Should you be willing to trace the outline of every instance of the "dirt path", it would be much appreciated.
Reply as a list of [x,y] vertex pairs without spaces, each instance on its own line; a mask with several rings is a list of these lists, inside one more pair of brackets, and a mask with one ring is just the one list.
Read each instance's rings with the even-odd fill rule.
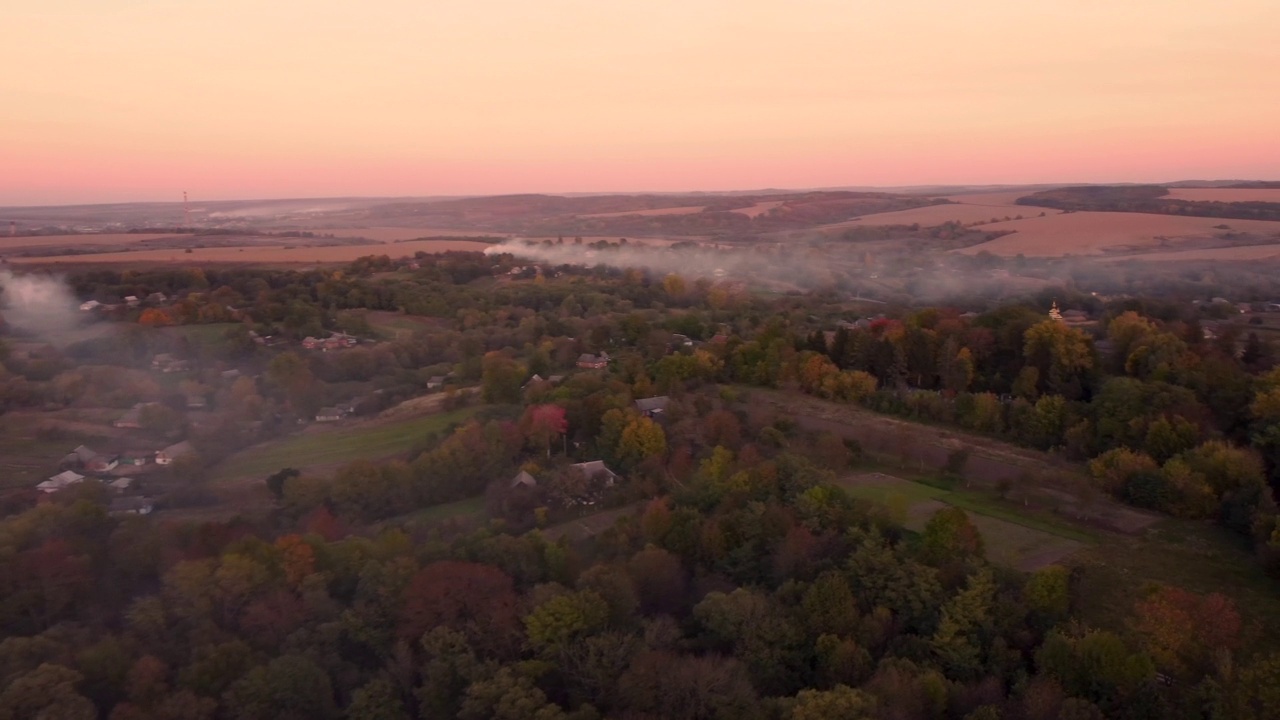
[[952,452],[967,448],[970,454],[961,474],[972,487],[995,491],[1008,484],[1008,497],[1040,509],[1047,509],[1078,521],[1129,534],[1139,533],[1158,519],[1158,515],[1131,508],[1093,489],[1079,466],[1068,464],[1045,453],[1017,447],[997,440],[950,429],[931,426],[882,415],[857,407],[779,391],[751,388],[745,405],[748,412],[761,409],[789,416],[803,429],[819,432],[833,432],[842,437],[855,439],[872,455],[891,458],[921,470],[940,470],[945,468]]

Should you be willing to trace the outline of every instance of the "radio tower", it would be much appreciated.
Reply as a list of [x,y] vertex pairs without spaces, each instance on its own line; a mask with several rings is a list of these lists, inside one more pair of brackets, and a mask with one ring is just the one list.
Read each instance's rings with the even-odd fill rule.
[[191,226],[187,192],[183,191],[183,216],[184,228],[189,230]]

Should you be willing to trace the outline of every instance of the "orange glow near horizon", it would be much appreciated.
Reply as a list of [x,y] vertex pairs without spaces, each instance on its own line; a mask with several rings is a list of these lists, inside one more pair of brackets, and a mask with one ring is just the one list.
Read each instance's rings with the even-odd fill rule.
[[1280,3],[1270,0],[996,1],[904,0],[900,2],[672,0],[620,3],[579,0],[432,2],[405,0],[311,2],[30,0],[6,9],[8,31],[0,52],[0,205],[159,200],[279,197],[452,195],[533,192],[669,191],[854,186],[1280,178]]

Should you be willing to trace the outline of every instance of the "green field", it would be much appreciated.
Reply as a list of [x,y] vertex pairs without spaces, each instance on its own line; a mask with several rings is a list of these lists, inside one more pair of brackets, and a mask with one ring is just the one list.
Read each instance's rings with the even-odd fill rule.
[[989,494],[947,488],[943,484],[930,485],[880,473],[865,473],[844,478],[837,483],[852,496],[865,499],[887,507],[892,515],[909,529],[920,532],[935,512],[949,505],[965,509],[983,537],[988,559],[995,563],[1024,570],[1033,570],[1069,557],[1097,540],[1093,534],[1055,519],[1020,513],[1011,505]]
[[66,440],[44,440],[37,438],[31,427],[24,427],[12,422],[0,423],[0,489],[31,487],[57,472],[58,461],[79,443]]
[[454,502],[431,506],[403,515],[391,518],[380,523],[378,527],[400,527],[410,531],[448,520],[461,520],[482,518],[485,514],[485,499],[484,494]]
[[1114,536],[1077,554],[1069,564],[1079,569],[1075,592],[1082,617],[1093,625],[1119,630],[1124,614],[1116,611],[1120,608],[1129,609],[1151,583],[1173,585],[1199,593],[1221,592],[1234,600],[1244,622],[1245,651],[1272,649],[1280,639],[1280,583],[1266,575],[1258,564],[1244,539],[1208,522],[1168,518],[1160,521],[1138,537]]
[[1081,617],[1091,625],[1122,631],[1129,613],[1116,611],[1131,608],[1152,584],[1174,585],[1199,593],[1221,592],[1236,602],[1245,623],[1246,651],[1265,649],[1280,641],[1280,584],[1262,571],[1244,540],[1211,523],[1164,518],[1137,535],[1125,535],[1079,526],[1054,516],[1024,511],[1017,505],[990,493],[952,488],[930,476],[928,484],[872,472],[843,478],[839,483],[850,495],[882,504],[911,530],[920,530],[934,511],[948,505],[964,508],[984,538],[988,559],[995,563],[1026,570],[1056,562],[1076,569],[1073,593]]
[[264,477],[285,467],[302,469],[346,463],[359,459],[383,459],[410,451],[422,442],[426,436],[442,431],[450,425],[464,421],[479,411],[481,407],[471,407],[447,413],[424,416],[395,421],[374,421],[349,424],[341,423],[249,448],[232,456],[214,468],[211,474],[216,482],[253,477]]

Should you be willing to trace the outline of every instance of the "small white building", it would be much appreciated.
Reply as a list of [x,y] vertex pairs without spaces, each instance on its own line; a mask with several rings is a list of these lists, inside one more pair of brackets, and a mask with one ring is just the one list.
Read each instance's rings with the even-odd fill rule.
[[166,465],[170,464],[175,460],[186,455],[194,454],[195,451],[190,442],[183,441],[167,447],[157,452],[155,458],[155,462],[159,465]]
[[53,475],[47,480],[38,484],[36,487],[41,493],[52,493],[62,489],[85,481],[85,476],[79,474],[69,470]]

